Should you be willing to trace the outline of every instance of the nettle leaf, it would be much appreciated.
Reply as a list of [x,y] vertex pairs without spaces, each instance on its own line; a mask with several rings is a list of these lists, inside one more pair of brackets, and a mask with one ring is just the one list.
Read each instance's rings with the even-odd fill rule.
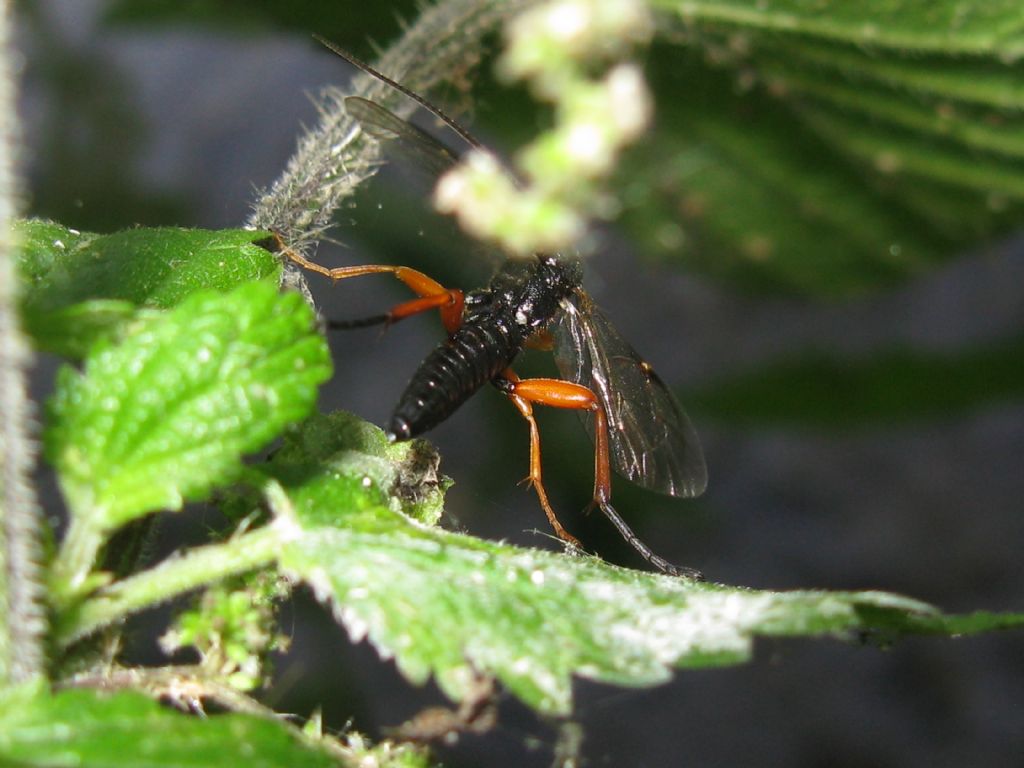
[[1019,4],[1012,0],[966,3],[961,0],[937,0],[930,2],[915,0],[891,0],[885,3],[852,3],[841,0],[775,0],[769,3],[755,0],[653,0],[654,7],[679,13],[685,19],[696,22],[718,22],[753,31],[783,31],[789,34],[835,41],[924,52],[939,52],[950,55],[991,54],[1010,60],[1024,56],[1024,21]]
[[659,115],[656,134],[643,148],[640,179],[627,199],[627,227],[650,250],[752,290],[836,297],[878,289],[912,278],[985,239],[1014,232],[1024,217],[1024,89],[1021,85],[1024,20],[1016,4],[894,2],[885,4],[832,2],[729,0],[722,2],[659,2],[653,5],[684,17],[692,54],[687,59],[663,47],[651,61]]
[[842,297],[897,283],[918,274],[950,253],[949,245],[901,201],[888,198],[866,184],[863,176],[809,129],[799,125],[789,108],[761,92],[736,93],[733,74],[709,67],[691,56],[678,56],[655,73],[652,81],[660,97],[657,130],[630,157],[639,183],[623,183],[624,225],[653,254],[684,261],[694,268],[752,290]]
[[262,447],[287,424],[305,417],[315,405],[318,385],[330,376],[331,368],[325,341],[315,331],[312,312],[297,294],[279,294],[274,283],[249,283],[229,293],[204,292],[191,296],[170,312],[144,314],[118,345],[102,345],[91,353],[82,372],[64,367],[51,406],[46,446],[74,515],[87,518],[91,528],[111,529],[152,510],[180,508],[184,500],[202,497],[214,486],[227,482],[239,468],[242,455]]
[[[286,465],[270,464],[288,500],[280,512],[292,517],[293,537],[281,547],[280,566],[309,585],[356,641],[367,638],[384,658],[393,658],[405,677],[420,684],[433,675],[446,694],[458,700],[472,694],[478,674],[493,675],[531,707],[548,714],[567,715],[571,708],[573,676],[623,685],[648,685],[668,680],[674,667],[700,667],[738,663],[749,658],[753,638],[759,635],[815,636],[880,631],[889,639],[906,633],[971,632],[1024,624],[1024,615],[943,616],[936,609],[915,600],[877,592],[766,592],[702,583],[615,567],[590,557],[575,557],[495,543],[423,525],[395,510],[369,472],[376,464],[373,434],[351,431],[345,449],[332,456],[317,455],[303,464],[294,451]],[[359,458],[361,439],[371,448],[365,461]]]
[[774,74],[818,78],[838,84],[853,83],[870,86],[950,105],[968,105],[1006,110],[1018,110],[1024,107],[1024,87],[1018,69],[1001,57],[951,57],[940,54],[904,54],[899,51],[882,51],[862,44],[841,44],[779,33],[757,35],[751,39],[750,59],[757,61],[760,67]]
[[[943,147],[946,152],[967,150],[976,154],[986,152],[1018,162],[1024,155],[1024,121],[1012,118],[1006,119],[1001,111],[969,103],[955,103],[946,97],[904,90],[857,79],[840,78],[831,73],[812,66],[773,66],[772,87],[785,90],[790,96],[799,95],[814,104],[824,104],[861,120],[865,118],[876,124],[884,123],[925,139],[942,140],[929,142],[932,147]],[[785,64],[801,63],[786,59]]]
[[19,271],[23,287],[22,308],[27,330],[40,348],[80,358],[98,338],[109,337],[133,317],[136,308],[171,308],[198,290],[228,290],[243,283],[280,274],[281,266],[275,255],[253,242],[266,238],[270,233],[245,230],[203,230],[172,228],[138,228],[105,235],[80,232],[49,221],[31,220],[15,222],[14,231],[19,240]]
[[[315,414],[285,434],[281,448],[275,452],[272,463],[263,467],[267,473],[287,487],[303,486],[308,478],[315,478],[329,465],[337,471],[338,483],[330,485],[329,492],[335,494],[334,508],[338,510],[357,510],[387,504],[395,511],[427,525],[437,525],[443,512],[444,493],[452,481],[439,473],[440,456],[425,439],[391,443],[380,428],[344,411],[328,414]],[[333,509],[327,508],[328,520],[335,520]]]
[[217,765],[257,768],[330,768],[340,765],[337,758],[282,722],[243,714],[229,714],[200,718],[166,708],[140,694],[126,692],[107,694],[86,690],[69,690],[51,695],[42,685],[28,685],[0,692],[0,763],[24,767],[153,768],[206,768]]

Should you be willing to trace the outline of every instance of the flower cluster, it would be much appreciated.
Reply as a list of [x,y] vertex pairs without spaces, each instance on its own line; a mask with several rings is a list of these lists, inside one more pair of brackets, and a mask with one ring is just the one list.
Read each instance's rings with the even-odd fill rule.
[[599,184],[611,172],[621,149],[641,135],[650,121],[653,106],[639,67],[620,61],[635,45],[648,41],[653,25],[642,0],[556,0],[536,7],[516,18],[506,29],[506,50],[498,63],[500,75],[507,80],[525,80],[536,97],[554,104],[554,126],[517,154],[517,170],[525,182],[518,185],[496,159],[483,150],[474,150],[439,182],[434,201],[440,211],[455,214],[466,230],[478,237],[495,241],[512,255],[526,256],[536,252],[556,252],[577,246],[586,229],[586,219],[608,209]]

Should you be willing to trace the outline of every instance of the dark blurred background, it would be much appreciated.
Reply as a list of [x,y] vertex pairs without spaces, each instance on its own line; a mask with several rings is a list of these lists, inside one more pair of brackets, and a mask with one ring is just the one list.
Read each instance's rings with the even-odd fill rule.
[[[588,286],[607,313],[684,401],[702,437],[711,479],[707,493],[696,501],[669,500],[616,483],[616,504],[646,542],[670,560],[702,569],[711,580],[766,589],[878,589],[907,594],[953,612],[1024,609],[1021,500],[1024,496],[1024,242],[1008,228],[937,266],[830,297],[744,281],[701,266],[700,257],[655,259],[628,229],[608,228],[588,271]],[[93,0],[32,0],[18,4],[28,212],[84,230],[105,231],[137,225],[240,226],[257,194],[280,174],[302,128],[317,121],[310,95],[329,83],[343,87],[351,69],[310,39],[316,32],[365,57],[400,34],[399,17],[413,18],[415,3],[297,2],[134,3]],[[577,711],[586,765],[1007,766],[1024,762],[1024,643],[1019,633],[960,639],[917,638],[888,649],[837,641],[758,640],[754,662],[735,668],[679,673],[670,685],[635,691],[579,682]],[[305,716],[322,704],[326,728],[352,727],[375,735],[441,698],[434,690],[410,687],[364,643],[356,646],[302,595],[283,615],[294,649],[280,664],[270,704]],[[455,484],[448,496],[449,526],[530,546],[553,547],[542,511],[518,482],[526,472],[527,436],[520,419],[499,394],[487,390],[431,435]],[[344,247],[323,246],[318,257],[333,264],[379,261],[425,266],[445,281],[468,287],[487,270],[449,240],[419,234],[435,225],[423,211],[406,212],[381,183],[380,204],[367,200],[340,214],[334,236]],[[435,317],[412,319],[382,336],[374,329],[332,337],[337,375],[323,392],[322,409],[344,408],[382,424],[419,359],[441,336]],[[542,415],[547,487],[569,530],[610,561],[642,568],[643,564],[602,518],[579,513],[590,494],[592,450],[574,415]],[[558,725],[541,721],[506,697],[497,729],[442,751],[446,765],[547,765]],[[496,98],[486,62],[474,92],[434,95],[456,110],[473,103],[469,123],[506,152],[536,129],[541,119],[521,94]],[[332,286],[310,279],[325,316],[352,317],[375,313],[406,295],[383,278]],[[658,90],[659,109],[669,114],[687,98]],[[197,510],[171,526],[185,531],[206,513]],[[38,384],[44,392],[53,361],[42,361]],[[662,241],[686,237],[686,227],[658,234]],[[525,369],[552,370],[541,358]]]

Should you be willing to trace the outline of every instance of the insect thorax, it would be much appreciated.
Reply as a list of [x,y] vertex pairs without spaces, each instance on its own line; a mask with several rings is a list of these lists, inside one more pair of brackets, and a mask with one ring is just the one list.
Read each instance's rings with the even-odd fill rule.
[[529,260],[510,260],[505,263],[486,287],[471,292],[467,295],[464,322],[469,324],[498,321],[521,333],[523,339],[548,325],[560,309],[561,301],[580,287],[582,272],[578,263],[562,261],[552,256],[539,256]]

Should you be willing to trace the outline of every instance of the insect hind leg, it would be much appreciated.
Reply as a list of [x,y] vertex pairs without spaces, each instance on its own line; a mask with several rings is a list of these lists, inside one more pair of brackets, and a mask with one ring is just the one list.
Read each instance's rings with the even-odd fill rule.
[[522,381],[510,368],[494,381],[494,385],[507,394],[528,424],[530,435],[530,451],[529,474],[524,480],[536,493],[543,510],[557,536],[569,546],[575,549],[582,549],[581,543],[561,525],[550,503],[542,479],[541,457],[539,429],[534,416],[531,402],[514,392],[515,386]]
[[698,581],[704,581],[703,575],[699,570],[673,564],[653,552],[632,530],[617,512],[607,499],[602,500],[594,499],[590,506],[597,506],[616,528],[624,539],[649,563],[658,569],[670,575],[687,578]]
[[593,498],[588,508],[598,507],[630,545],[650,564],[667,574],[699,580],[703,578],[699,571],[675,565],[655,554],[630,528],[610,503],[611,487],[611,476],[607,417],[596,396],[588,387],[564,380],[539,378],[522,380],[509,370],[494,383],[510,397],[531,426],[531,471],[529,480],[537,491],[548,517],[559,536],[564,539],[564,529],[557,523],[540,480],[540,460],[539,435],[532,411],[533,403],[560,408],[591,411],[594,415],[595,471]]

